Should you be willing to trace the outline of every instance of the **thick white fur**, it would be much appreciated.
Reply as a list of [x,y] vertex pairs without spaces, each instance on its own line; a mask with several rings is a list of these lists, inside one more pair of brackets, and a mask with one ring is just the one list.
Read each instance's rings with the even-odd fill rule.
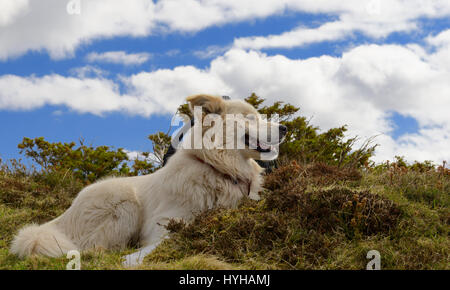
[[[170,159],[167,165],[150,175],[102,180],[83,189],[74,200],[70,208],[59,217],[43,225],[30,225],[20,230],[12,243],[11,252],[23,257],[36,254],[54,257],[64,255],[71,250],[85,250],[94,248],[123,249],[133,241],[144,247],[136,253],[127,256],[125,261],[126,265],[136,265],[163,240],[168,233],[164,226],[171,219],[182,219],[187,222],[191,221],[195,213],[216,207],[236,207],[242,198],[247,197],[248,187],[243,183],[234,184],[230,178],[224,178],[224,174],[243,180],[251,180],[250,198],[258,199],[262,181],[261,168],[251,157],[253,153],[249,149],[241,150],[194,150],[180,149]],[[217,113],[238,112],[243,114],[257,112],[249,105],[240,101],[223,101],[219,98],[203,96],[203,105],[215,102]],[[193,105],[201,96],[195,96],[188,99]],[[198,161],[196,157],[202,159],[205,163]],[[209,164],[214,165],[214,169]]]

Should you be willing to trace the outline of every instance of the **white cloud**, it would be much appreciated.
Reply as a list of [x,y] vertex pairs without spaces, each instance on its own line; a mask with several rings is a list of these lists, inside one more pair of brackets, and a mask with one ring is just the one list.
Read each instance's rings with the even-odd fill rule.
[[[159,108],[164,112],[175,112],[179,105],[184,102],[185,98],[190,95],[200,93],[206,93],[222,95],[232,90],[219,78],[207,70],[198,69],[192,66],[181,66],[173,69],[162,69],[151,72],[142,72],[131,76],[131,77],[123,79],[128,88],[128,93],[137,97],[142,101],[148,104],[152,104],[151,107]],[[150,108],[143,107],[143,113],[150,112]]]
[[173,0],[164,0],[156,2],[155,9],[155,20],[170,31],[180,31],[195,32],[214,25],[218,25],[258,18],[262,18],[285,11],[289,2],[296,2],[289,0],[249,0],[245,1],[233,0],[215,0],[211,1],[193,0],[185,0],[181,1]]
[[138,160],[151,162],[152,163],[155,165],[159,165],[161,163],[159,159],[151,152],[150,153],[147,157],[143,155],[143,152],[139,151],[132,151],[125,149],[124,150],[124,151],[127,155],[130,161]]
[[130,160],[137,160],[135,159],[141,160],[145,160],[145,158],[142,154],[142,152],[138,151],[132,151],[124,149],[124,151],[127,155]]
[[61,110],[56,110],[52,112],[52,115],[56,117],[63,115],[65,113]]
[[180,54],[181,51],[178,49],[172,49],[168,51],[163,54],[170,57],[173,57]]
[[125,95],[120,95],[118,85],[109,80],[100,78],[86,78],[66,77],[58,75],[49,75],[42,77],[22,77],[11,75],[5,75],[0,77],[0,109],[23,110],[29,110],[41,107],[45,105],[63,105],[79,113],[90,113],[98,115],[114,111],[134,112],[143,104],[135,98]]
[[105,77],[110,73],[95,66],[87,65],[85,66],[72,68],[69,72],[76,77],[84,79],[85,78]]
[[87,62],[98,62],[118,64],[129,65],[139,65],[144,63],[148,61],[151,57],[151,53],[134,53],[128,54],[123,51],[111,51],[107,52],[100,53],[94,52],[89,53],[86,57]]
[[416,23],[409,21],[394,23],[387,23],[375,21],[371,22],[360,22],[353,19],[348,20],[342,20],[326,23],[316,28],[311,28],[300,26],[290,31],[277,35],[245,37],[234,39],[234,47],[245,49],[255,49],[257,50],[275,48],[290,48],[299,47],[314,43],[318,43],[326,41],[333,41],[340,40],[351,35],[356,32],[360,32],[374,38],[378,38],[385,37],[394,32],[403,31],[410,31],[416,29]]
[[206,49],[202,50],[194,51],[193,55],[201,59],[211,59],[216,57],[222,54],[228,50],[230,48],[225,46],[225,47],[214,45],[210,45],[212,46],[208,46]]
[[73,56],[78,46],[94,40],[122,36],[143,37],[157,33],[196,32],[208,27],[278,15],[288,12],[297,12],[313,14],[327,14],[338,19],[315,28],[300,28],[278,35],[237,40],[240,47],[252,49],[266,47],[292,47],[316,41],[332,40],[355,31],[359,31],[373,37],[383,37],[394,31],[406,31],[417,28],[417,21],[421,18],[449,17],[450,13],[450,2],[446,0],[425,1],[421,0],[353,0],[343,1],[337,0],[309,1],[287,0],[215,0],[211,1],[193,0],[160,0],[155,3],[150,0],[138,0],[128,1],[125,5],[122,0],[97,0],[81,1],[81,13],[72,15],[67,12],[66,6],[71,1],[51,0],[30,1],[22,0],[1,0],[0,8],[0,61],[19,56],[29,51],[46,51],[55,59]]
[[443,46],[450,46],[450,28],[439,33],[438,35],[432,36],[427,37],[426,41],[430,44],[434,46],[442,47]]
[[258,49],[256,50],[267,48],[288,48],[297,47],[313,43],[319,42],[336,40],[345,36],[353,31],[354,27],[340,21],[326,23],[317,28],[307,28],[302,26],[290,31],[277,35],[262,36],[256,37],[255,36],[249,37],[238,38],[234,40],[234,46],[238,48],[247,49]]
[[154,114],[173,114],[186,97],[201,91],[207,93],[220,94],[230,90],[224,83],[208,73],[191,66],[178,67],[173,70],[159,70],[152,72],[144,72],[128,77],[122,77],[120,80],[126,88],[126,93],[120,94],[119,85],[108,79],[104,78],[100,75],[87,77],[85,73],[96,69],[89,67],[82,67],[75,71],[75,76],[67,77],[55,74],[41,77],[23,77],[12,75],[6,75],[0,76],[0,110],[32,110],[47,105],[62,105],[80,113],[88,113],[99,115],[117,111],[129,114],[147,116]]
[[450,71],[450,29],[441,32],[435,36],[429,36],[426,40],[429,45],[433,46],[437,50],[429,56],[428,55],[428,60],[436,66],[439,67],[446,67]]
[[243,37],[234,40],[234,46],[238,48],[247,49],[288,48],[299,47],[313,43],[328,41],[333,41],[350,36],[355,32],[359,32],[373,38],[383,38],[394,32],[408,32],[421,28],[417,19],[424,18],[437,18],[450,16],[450,1],[428,1],[416,0],[408,1],[386,0],[369,0],[367,1],[339,1],[340,6],[330,5],[327,9],[321,5],[332,4],[336,4],[335,1],[315,1],[314,4],[306,1],[291,5],[300,10],[312,13],[317,12],[331,13],[338,16],[338,20],[325,23],[317,27],[310,28],[302,25],[292,30],[276,35]]
[[21,15],[25,15],[28,10],[29,5],[29,1],[27,0],[3,0],[0,4],[0,27],[5,26],[11,23],[15,20],[15,18]]
[[[73,56],[77,47],[94,39],[128,35],[135,37],[148,35],[154,26],[154,6],[152,1],[142,0],[129,1],[124,5],[124,1],[116,0],[97,0],[81,1],[81,13],[72,15],[67,12],[66,6],[71,1],[51,0],[42,0],[38,1],[29,1],[28,7],[28,13],[20,15],[11,20],[4,26],[0,27],[0,60],[19,56],[29,51],[47,51],[53,59]],[[0,11],[4,9],[5,2],[1,0],[0,5]]]

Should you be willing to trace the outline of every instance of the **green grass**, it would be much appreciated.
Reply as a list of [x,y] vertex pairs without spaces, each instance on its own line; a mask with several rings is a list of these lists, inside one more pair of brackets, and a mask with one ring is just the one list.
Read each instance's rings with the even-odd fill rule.
[[[449,237],[450,211],[450,176],[448,172],[430,171],[425,172],[388,170],[369,170],[361,171],[332,167],[321,164],[302,166],[294,162],[285,165],[266,177],[264,197],[261,201],[244,200],[238,209],[217,209],[200,214],[193,223],[187,225],[182,222],[171,222],[168,227],[171,232],[171,238],[163,242],[138,268],[143,269],[365,269],[367,262],[366,255],[369,250],[378,250],[381,254],[381,269],[449,269],[450,242]],[[67,173],[38,173],[12,172],[3,168],[0,172],[0,269],[65,269],[69,259],[65,258],[32,257],[22,260],[9,253],[8,249],[13,236],[21,226],[32,222],[41,223],[50,220],[64,212],[83,185]],[[82,269],[122,269],[121,257],[134,249],[119,252],[98,250],[82,253],[81,262]]]

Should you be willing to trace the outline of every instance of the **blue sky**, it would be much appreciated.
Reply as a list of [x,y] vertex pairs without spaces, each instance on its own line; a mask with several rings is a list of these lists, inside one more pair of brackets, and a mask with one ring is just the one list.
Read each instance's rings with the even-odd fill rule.
[[[150,150],[151,145],[146,136],[157,131],[167,131],[175,108],[189,94],[208,93],[243,98],[254,92],[272,102],[278,100],[293,103],[301,108],[301,114],[312,117],[312,122],[324,129],[345,124],[349,126],[349,135],[365,138],[378,134],[376,142],[380,144],[375,160],[382,161],[401,154],[409,160],[432,160],[439,163],[450,158],[450,119],[447,111],[450,107],[450,4],[443,0],[422,8],[423,1],[394,1],[397,6],[382,0],[361,1],[339,5],[337,1],[263,1],[253,5],[237,1],[220,1],[208,3],[192,0],[180,2],[139,0],[129,4],[118,1],[64,1],[44,0],[37,6],[36,2],[24,0],[5,0],[0,5],[0,61],[0,122],[4,125],[0,131],[0,156],[4,159],[19,157],[17,145],[24,137],[43,137],[51,141],[75,141],[81,138],[95,145],[107,145],[138,152]],[[79,14],[68,14],[66,4],[80,4]]]

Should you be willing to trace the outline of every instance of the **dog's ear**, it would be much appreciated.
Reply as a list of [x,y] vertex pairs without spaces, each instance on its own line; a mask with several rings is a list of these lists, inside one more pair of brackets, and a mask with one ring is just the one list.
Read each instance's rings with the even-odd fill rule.
[[224,111],[225,107],[225,101],[220,97],[213,96],[209,95],[205,95],[201,94],[202,95],[196,95],[190,96],[186,99],[189,104],[189,107],[192,113],[194,112],[194,107],[199,106],[201,106],[204,113],[208,114],[211,113],[220,114]]

